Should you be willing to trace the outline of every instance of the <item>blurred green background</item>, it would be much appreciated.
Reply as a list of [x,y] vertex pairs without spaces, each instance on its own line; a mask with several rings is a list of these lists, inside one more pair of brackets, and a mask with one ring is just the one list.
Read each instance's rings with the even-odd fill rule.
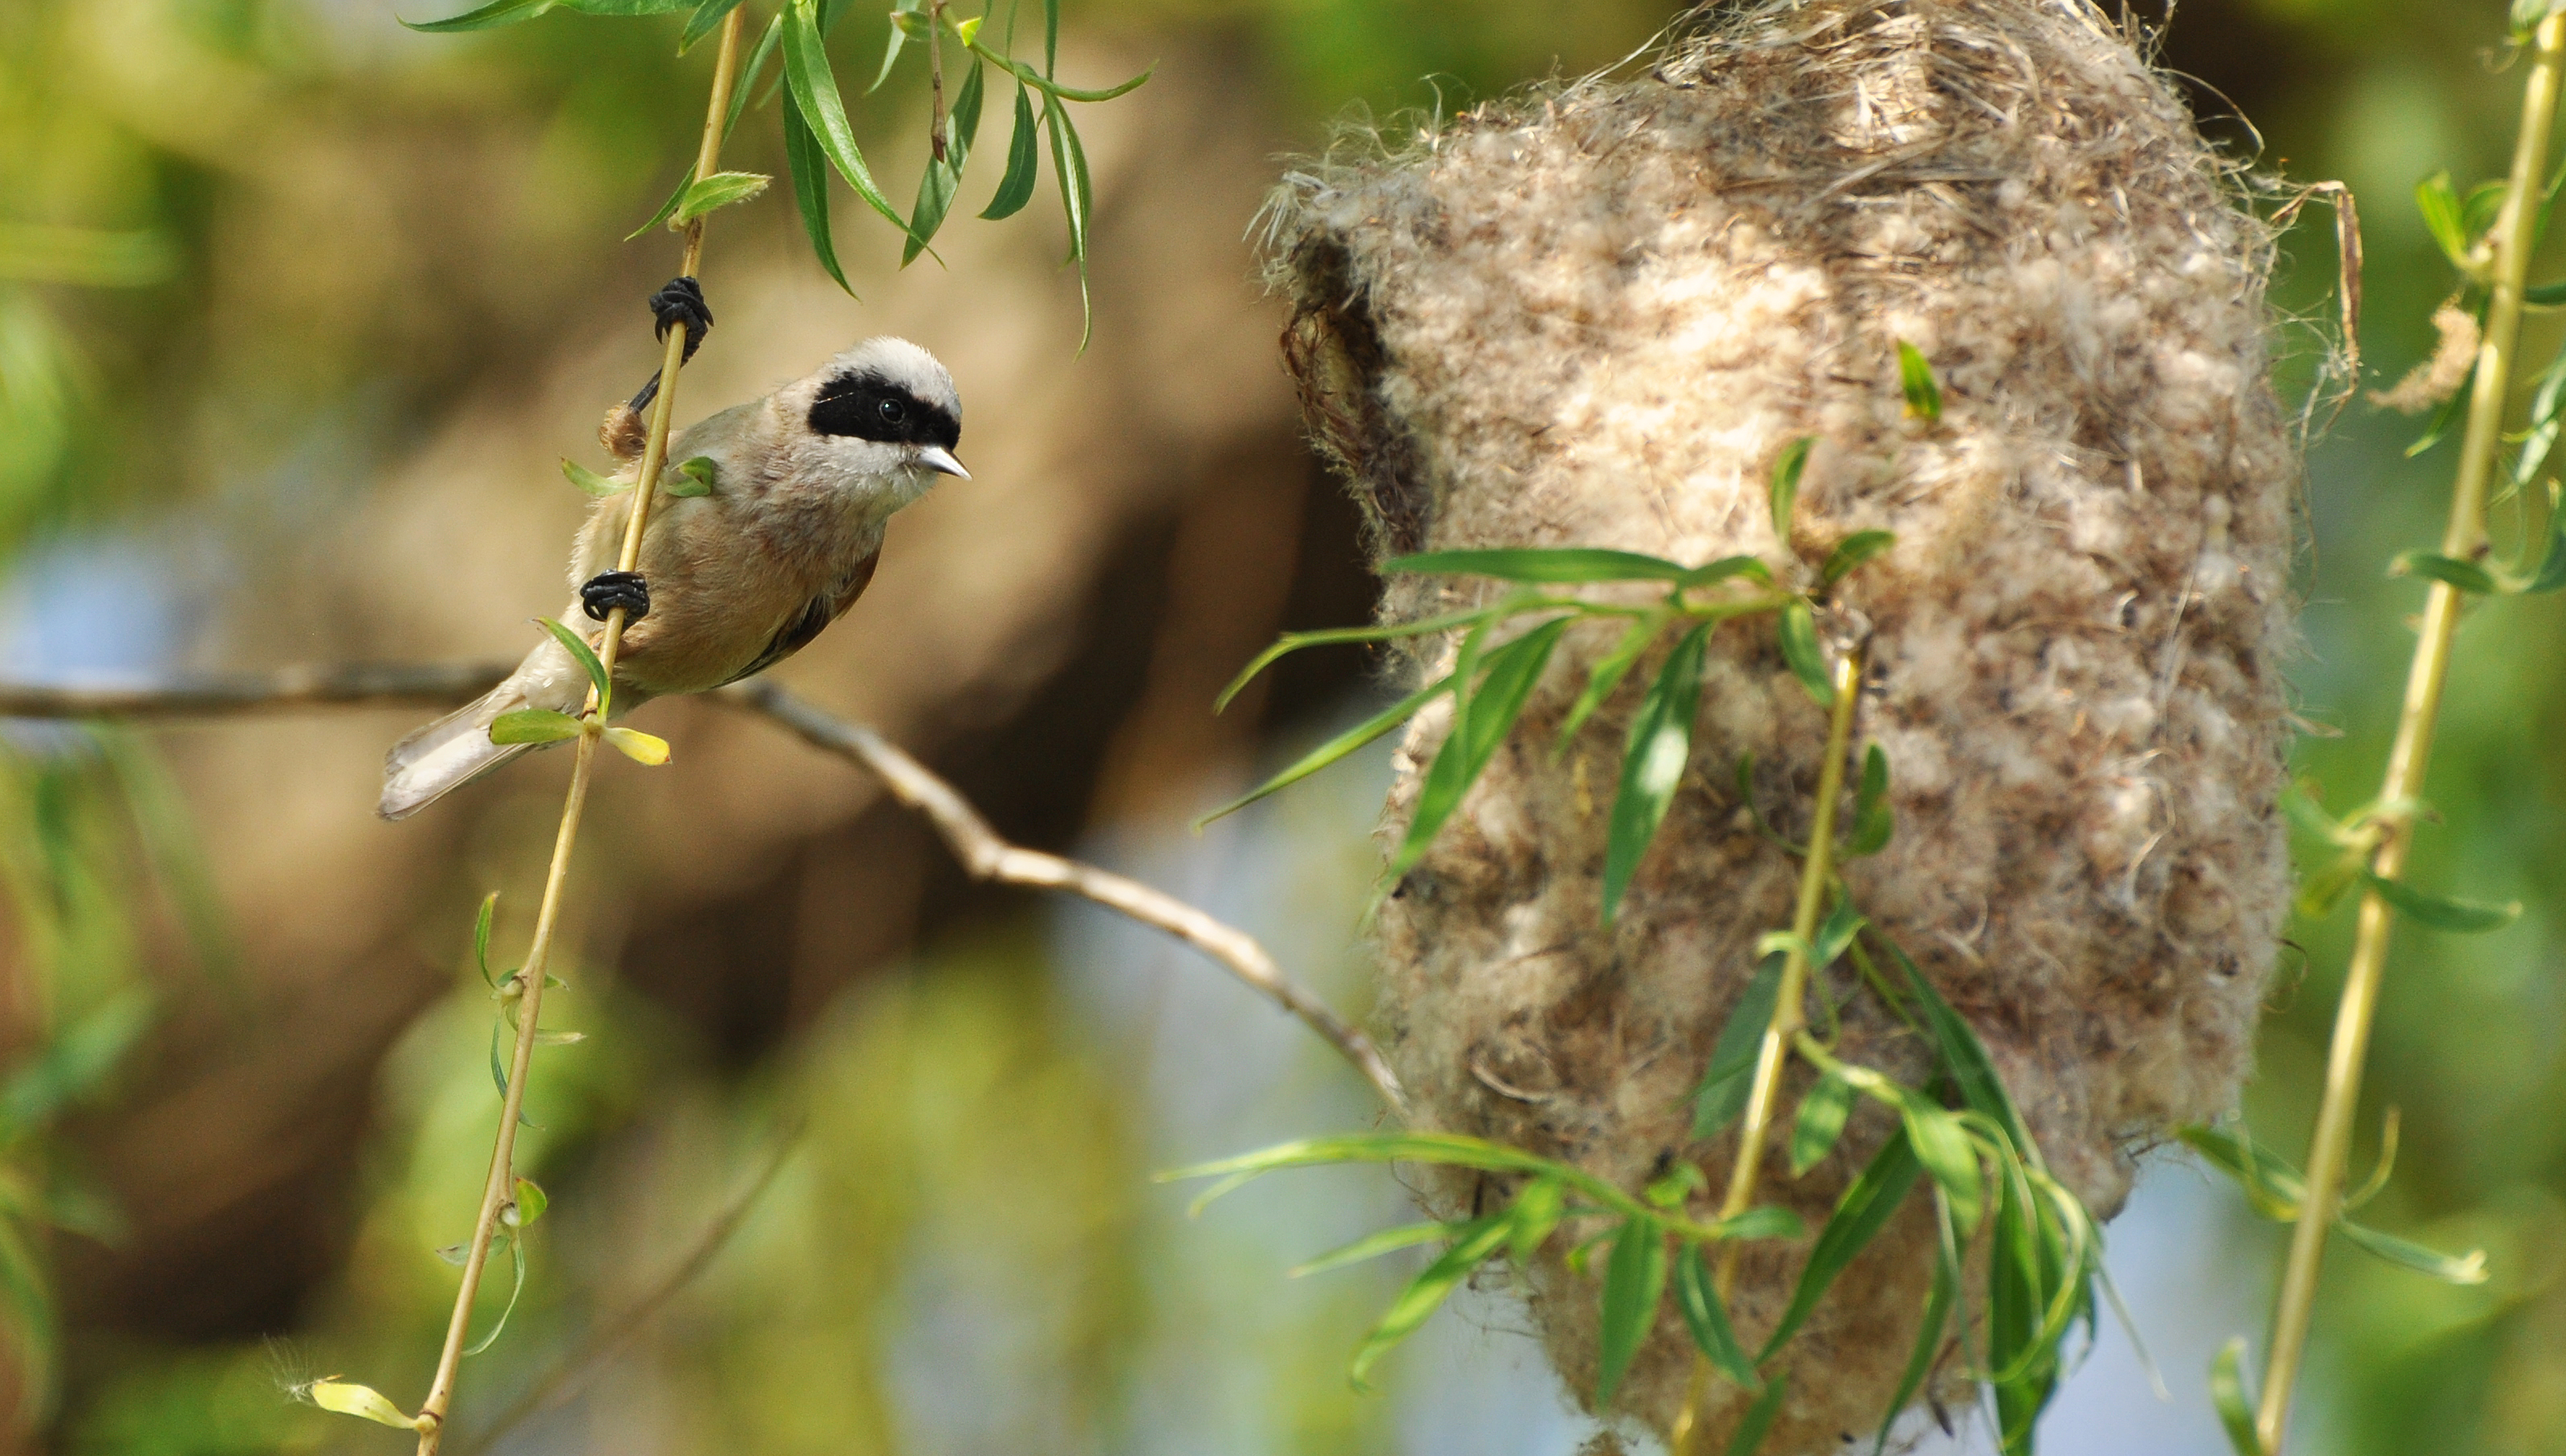
[[[1268,1181],[1193,1220],[1151,1170],[1371,1118],[1365,1091],[1303,1033],[1185,951],[1088,911],[971,887],[913,826],[760,729],[666,706],[686,780],[606,812],[585,850],[565,1023],[589,1040],[542,1056],[522,1164],[553,1193],[510,1332],[465,1368],[461,1447],[599,1330],[624,1340],[571,1399],[513,1428],[503,1451],[1570,1453],[1588,1437],[1502,1295],[1466,1296],[1360,1395],[1342,1361],[1403,1271],[1381,1266],[1290,1283],[1289,1265],[1404,1214],[1389,1176],[1341,1169]],[[690,156],[710,48],[672,57],[677,20],[554,16],[484,37],[413,36],[383,0],[11,0],[0,28],[0,671],[38,676],[336,659],[514,656],[578,509],[548,471],[651,360],[638,300],[673,266],[665,234],[624,243]],[[1021,839],[1123,867],[1242,923],[1341,1007],[1362,1001],[1360,924],[1386,757],[1366,759],[1194,839],[1185,819],[1374,700],[1363,661],[1311,662],[1215,724],[1209,691],[1276,628],[1355,621],[1369,608],[1352,514],[1302,452],[1242,238],[1281,155],[1321,147],[1344,117],[1444,108],[1617,61],[1672,16],[1667,4],[1442,0],[1071,0],[1063,73],[1092,85],[1159,60],[1152,86],[1089,115],[1099,164],[1098,347],[1082,360],[1056,219],[949,225],[949,271],[896,271],[897,237],[839,197],[837,229],[862,306],[819,281],[782,192],[716,217],[705,280],[745,389],[803,369],[795,320],[834,338],[898,327],[953,362],[970,407],[964,449],[1003,512],[1041,515],[1048,587],[959,515],[901,537],[864,631],[948,667],[895,692],[857,656],[805,656],[796,683],[886,723]],[[0,741],[0,871],[9,889],[0,1021],[0,1269],[12,1335],[3,1449],[176,1453],[404,1449],[402,1437],[291,1403],[295,1382],[342,1373],[414,1405],[428,1371],[490,1135],[489,1003],[464,954],[473,902],[501,887],[501,944],[522,945],[559,775],[473,792],[434,829],[373,825],[366,778],[398,713],[142,733],[16,725]],[[2529,906],[2510,930],[2474,939],[2401,929],[2371,1068],[2362,1164],[2391,1105],[2405,1136],[2375,1223],[2494,1258],[2487,1286],[2453,1291],[2338,1250],[2326,1280],[2299,1451],[2566,1452],[2566,1007],[2559,994],[2565,843],[2566,603],[2486,606],[2463,626],[2414,876],[2426,885]],[[2364,207],[2366,386],[2385,386],[2426,353],[2451,278],[2410,200],[2426,174],[2500,175],[2520,94],[2495,1],[2190,0],[2163,40],[2211,135],[2293,178],[2345,180]],[[2382,565],[2438,537],[2453,447],[2407,456],[2421,423],[2353,401],[2313,441],[2306,483],[2301,765],[2337,809],[2375,792],[2423,595]],[[2162,1153],[2112,1232],[2111,1262],[2173,1398],[2111,1328],[2044,1425],[2053,1452],[2220,1452],[2201,1376],[2229,1334],[2261,1335],[2281,1240],[2226,1188]],[[2275,1147],[2303,1146],[2350,929],[2348,916],[2294,926],[2245,1111]],[[2331,221],[2315,207],[2283,243],[2284,389],[2307,389],[2335,312]],[[855,111],[894,197],[915,186],[924,83],[914,63]],[[704,1273],[647,1323],[615,1324],[780,1154],[781,1171]],[[843,75],[870,76],[883,20],[854,12],[837,35]],[[731,164],[781,172],[771,109],[744,122]],[[2553,356],[2566,326],[2536,315],[2524,357]],[[2507,548],[2540,512],[2511,501],[2495,520]],[[962,205],[994,183],[996,121]],[[1989,1450],[1968,1424],[1930,1450]]]

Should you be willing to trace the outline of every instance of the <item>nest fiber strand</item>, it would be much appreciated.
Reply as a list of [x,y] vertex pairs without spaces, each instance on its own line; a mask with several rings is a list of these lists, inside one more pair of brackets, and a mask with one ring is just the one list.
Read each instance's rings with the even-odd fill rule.
[[[2266,231],[2247,214],[2175,94],[2083,0],[1766,0],[1707,23],[1637,80],[1594,80],[1468,115],[1394,153],[1296,174],[1274,203],[1273,281],[1295,308],[1284,346],[1314,430],[1367,509],[1377,553],[1507,546],[1608,545],[1696,563],[1736,553],[1808,564],[1855,530],[1894,530],[1899,544],[1840,590],[1830,626],[1871,636],[1858,734],[1887,751],[1899,832],[1888,851],[1849,868],[1854,897],[1979,1030],[2058,1176],[2102,1214],[2127,1196],[2133,1149],[2233,1100],[2288,895],[2278,789],[2282,786],[2293,447],[2266,380]],[[1543,748],[1613,628],[1572,632],[1511,741],[1380,916],[1381,1022],[1421,1120],[1571,1159],[1634,1188],[1674,1155],[1723,1173],[1731,1141],[1690,1142],[1685,1101],[1753,965],[1755,936],[1786,923],[1798,864],[1751,831],[1732,766],[1752,754],[1757,801],[1789,831],[1806,823],[1825,723],[1780,659],[1767,618],[1715,632],[1687,779],[1613,927],[1598,928],[1607,822],[1641,670],[1556,766]],[[1879,1423],[1913,1337],[1926,1278],[1926,1221],[1912,1207],[1840,1284],[1798,1347],[1802,1370],[1768,1452],[1818,1450]],[[1571,1388],[1593,1388],[1596,1286],[1561,1269],[1562,1237],[1532,1271],[1532,1306]],[[1616,1405],[1662,1430],[1679,1402],[1688,1349],[1668,1311]],[[1831,1161],[1796,1181],[1776,1156],[1763,1184],[1815,1224],[1889,1128],[1864,1116]],[[1806,1249],[1764,1246],[1745,1262],[1734,1312],[1750,1342],[1777,1315]],[[1855,998],[1843,1055],[1913,1079],[1924,1052]],[[1382,833],[1397,842],[1449,707],[1411,726]],[[1383,609],[1394,620],[1483,600],[1484,582],[1395,578]],[[1775,540],[1764,485],[1777,454],[1815,437],[1790,541]],[[1900,340],[1931,361],[1945,399],[1938,425],[1908,417],[1896,363]],[[1428,1182],[1427,1201],[1466,1206],[1472,1180]]]

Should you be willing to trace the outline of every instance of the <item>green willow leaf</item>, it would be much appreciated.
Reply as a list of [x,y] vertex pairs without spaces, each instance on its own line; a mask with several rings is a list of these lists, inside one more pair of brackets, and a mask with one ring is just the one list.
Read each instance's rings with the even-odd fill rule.
[[1746,577],[1769,586],[1773,580],[1771,570],[1759,559],[1750,555],[1737,555],[1715,560],[1685,572],[1678,585],[1687,589],[1708,586],[1733,577]]
[[1039,137],[1027,88],[1019,83],[1015,96],[1014,121],[1006,166],[995,194],[979,216],[985,220],[1001,220],[1019,211],[1031,200],[1037,181]]
[[1741,1114],[1749,1098],[1753,1074],[1778,996],[1782,962],[1780,957],[1764,958],[1720,1030],[1708,1068],[1693,1095],[1694,1111],[1691,1135],[1696,1141],[1715,1135]]
[[1787,663],[1819,706],[1831,707],[1835,698],[1826,655],[1817,638],[1812,608],[1806,601],[1794,601],[1782,610],[1778,629],[1780,645]]
[[794,98],[787,92],[781,109],[784,144],[796,201],[811,248],[827,273],[851,297],[855,296],[834,250],[827,197],[828,173],[826,156]]
[[1878,744],[1871,744],[1866,750],[1850,837],[1844,850],[1846,857],[1862,857],[1877,853],[1889,844],[1894,834],[1895,823],[1893,811],[1888,801],[1889,773],[1885,752]]
[[1906,413],[1929,423],[1940,421],[1943,406],[1941,391],[1930,364],[1912,344],[1902,340],[1898,346],[1900,373]]
[[1785,1313],[1757,1356],[1758,1364],[1768,1361],[1805,1323],[1836,1278],[1879,1233],[1924,1171],[1902,1127],[1882,1148],[1840,1198],[1827,1224],[1820,1230]]
[[1845,953],[1859,932],[1869,921],[1860,913],[1849,896],[1839,894],[1825,921],[1821,923],[1810,951],[1810,966],[1813,971],[1826,969]]
[[1823,566],[1821,573],[1823,581],[1830,585],[1835,584],[1866,563],[1890,549],[1896,542],[1896,534],[1885,530],[1865,530],[1850,535],[1835,548]]
[[[772,59],[780,44],[782,17],[780,11],[766,26],[746,68],[734,88],[724,121],[723,136],[726,143],[734,129],[765,67]],[[650,218],[624,239],[629,243],[669,222],[693,182],[694,164],[690,162],[667,198]],[[727,8],[738,0],[728,0]]]
[[522,1294],[526,1273],[526,1262],[522,1237],[508,1239],[514,1271],[511,1293],[507,1302],[494,1324],[481,1339],[463,1350],[463,1355],[472,1356],[486,1351],[504,1331]]
[[1215,712],[1220,710],[1264,668],[1285,655],[1311,646],[1382,641],[1427,634],[1488,623],[1528,606],[1550,605],[1541,603],[1524,604],[1511,600],[1492,607],[1478,607],[1378,626],[1333,628],[1285,634],[1257,655],[1223,690],[1215,702]]
[[2366,884],[2401,914],[2421,924],[2446,932],[2467,934],[2492,932],[2510,925],[2520,914],[2523,906],[2517,901],[2498,904],[2442,896],[2424,891],[2403,882],[2365,872]]
[[1270,795],[1337,762],[1404,723],[1431,699],[1451,689],[1453,680],[1447,676],[1395,704],[1361,724],[1327,741],[1253,790],[1209,813],[1193,824],[1195,830]]
[[[2525,490],[2537,481],[2566,422],[2566,352],[2544,368],[2531,405],[2528,428],[2510,466],[2510,488],[2515,491]],[[2566,283],[2525,290],[2524,302],[2536,306],[2566,304]],[[2542,299],[2539,295],[2553,290],[2555,297]]]
[[441,20],[418,22],[399,20],[400,25],[415,32],[439,34],[473,31],[520,23],[534,19],[552,9],[559,0],[491,0],[491,2],[464,13]]
[[1286,1168],[1353,1162],[1383,1163],[1409,1161],[1477,1168],[1485,1171],[1545,1174],[1554,1170],[1543,1159],[1523,1151],[1459,1133],[1342,1133],[1295,1140],[1247,1154],[1179,1168],[1155,1175],[1155,1181],[1179,1181],[1207,1177],[1257,1176]]
[[920,0],[896,0],[888,29],[889,33],[884,57],[876,77],[865,93],[868,97],[878,91],[888,80],[902,49],[906,33],[900,22],[902,15],[917,13]]
[[1608,926],[1670,805],[1688,764],[1710,622],[1697,625],[1680,639],[1643,701],[1629,733],[1619,789],[1611,815],[1602,891],[1602,919]]
[[1766,1385],[1763,1393],[1749,1408],[1737,1425],[1724,1456],[1752,1456],[1760,1449],[1778,1414],[1786,1388],[1787,1374],[1776,1374]]
[[678,498],[701,498],[715,494],[717,487],[717,465],[710,457],[698,456],[686,460],[662,476],[659,488],[661,494]]
[[618,481],[591,471],[564,456],[561,461],[561,470],[566,480],[591,498],[602,498],[633,489],[635,481]]
[[2038,1151],[1984,1045],[1966,1021],[1960,1017],[1901,947],[1884,937],[1878,937],[1901,969],[1910,990],[1922,1008],[1942,1068],[1950,1075],[1965,1107],[1996,1122],[2028,1165],[2039,1166]]
[[1560,616],[1485,654],[1483,680],[1459,702],[1452,725],[1426,773],[1407,835],[1385,873],[1394,880],[1407,873],[1422,859],[1438,832],[1504,742],[1519,717],[1571,618]]
[[[681,56],[695,44],[713,31],[728,14],[740,4],[742,0],[702,0],[683,27],[679,40],[678,51]],[[742,82],[742,89],[753,83],[753,77]]]
[[2443,169],[2417,183],[2416,203],[2430,234],[2453,266],[2467,272],[2470,241],[2463,223],[2461,206],[2448,172]]
[[1822,1077],[1802,1100],[1789,1150],[1790,1165],[1794,1176],[1805,1174],[1833,1149],[1848,1119],[1855,1100],[1854,1089],[1840,1077],[1830,1075]]
[[[2405,453],[2408,458],[2420,457],[2438,445],[2460,415],[2473,391],[2474,381],[2472,371],[2458,389],[2440,404],[2428,423],[2425,432],[2406,447]],[[2481,329],[2484,321],[2481,309],[2476,320]]]
[[2242,1367],[2247,1345],[2244,1336],[2231,1337],[2214,1358],[2209,1384],[2212,1403],[2235,1456],[2266,1456],[2245,1388]]
[[1677,1307],[1697,1347],[1719,1373],[1741,1388],[1754,1392],[1764,1383],[1738,1341],[1732,1326],[1719,1299],[1700,1246],[1686,1242],[1675,1256],[1674,1287]]
[[577,737],[583,730],[579,719],[555,710],[528,708],[502,715],[493,721],[488,731],[491,742],[502,745],[551,743]]
[[722,207],[748,200],[764,192],[773,179],[765,174],[723,170],[692,183],[685,189],[673,214],[673,220],[681,225]]
[[498,892],[493,891],[485,895],[477,912],[472,941],[476,965],[482,978],[491,990],[496,991],[499,985],[490,969],[488,953]]
[[1803,473],[1814,443],[1814,437],[1803,436],[1786,445],[1773,464],[1770,475],[1769,493],[1772,522],[1777,540],[1787,545],[1790,539],[1790,528]]
[[1895,1396],[1891,1399],[1875,1444],[1874,1456],[1883,1456],[1897,1419],[1916,1398],[1941,1349],[1943,1332],[1948,1326],[1959,1295],[1960,1269],[1947,1224],[1938,1229],[1936,1257],[1923,1322]]
[[1654,1220],[1637,1217],[1626,1220],[1614,1243],[1601,1296],[1597,1383],[1593,1406],[1600,1411],[1608,1408],[1632,1360],[1652,1330],[1668,1279],[1667,1239],[1664,1229]]
[[555,618],[534,618],[536,622],[559,641],[581,666],[589,677],[598,695],[598,706],[601,717],[605,716],[611,702],[612,686],[601,660],[581,634]]
[[1725,1240],[1797,1239],[1806,1235],[1805,1227],[1797,1215],[1787,1209],[1769,1205],[1751,1208],[1710,1225]]
[[1064,86],[1036,71],[1027,64],[981,47],[975,40],[970,47],[974,53],[1006,69],[1022,83],[1048,97],[1068,102],[1099,103],[1113,100],[1130,93],[1152,78],[1155,63],[1126,82],[1102,89],[1086,89]]
[[903,247],[901,267],[906,267],[922,252],[946,218],[976,136],[983,101],[983,69],[974,59],[957,95],[949,117],[943,158],[931,159],[921,175],[918,199],[912,213],[912,233]]
[[1907,1138],[1920,1162],[1947,1199],[1955,1222],[1963,1236],[1972,1233],[1986,1212],[1986,1188],[1976,1149],[1959,1117],[1911,1095],[1901,1108]]
[[1591,668],[1588,682],[1564,720],[1552,750],[1554,761],[1565,753],[1577,733],[1622,682],[1668,620],[1664,613],[1654,613],[1634,620],[1613,648]]
[[1530,1181],[1516,1199],[1512,1212],[1508,1243],[1510,1255],[1520,1264],[1528,1264],[1562,1221],[1566,1211],[1566,1187],[1558,1177],[1543,1177]]
[[865,203],[906,234],[910,226],[887,200],[873,177],[857,143],[825,51],[815,0],[788,0],[784,29],[785,73],[792,95],[825,155]]
[[1570,584],[1633,581],[1683,582],[1691,571],[1675,562],[1635,553],[1597,548],[1521,548],[1511,549],[1437,551],[1394,558],[1382,564],[1381,573],[1474,575],[1527,584]]
[[1350,1365],[1350,1379],[1357,1389],[1365,1389],[1365,1374],[1382,1355],[1417,1330],[1476,1267],[1506,1242],[1509,1219],[1501,1214],[1477,1220],[1400,1295],[1358,1349]]
[[2461,1255],[2449,1255],[2350,1220],[2338,1218],[2336,1227],[2348,1241],[2383,1260],[2455,1286],[2473,1286],[2485,1283],[2489,1276],[2486,1253],[2480,1249]]
[[2410,550],[2399,554],[2391,563],[2388,574],[2394,577],[2413,576],[2446,584],[2460,591],[2478,595],[2494,595],[2499,589],[2493,574],[2482,565],[2418,550]]
[[2524,595],[2538,595],[2555,592],[2566,587],[2566,511],[2561,511],[2557,500],[2552,497],[2548,542],[2544,556],[2539,566],[2528,574],[2517,590]]
[[1093,338],[1093,313],[1088,264],[1088,234],[1093,205],[1093,185],[1083,144],[1063,103],[1046,93],[1042,107],[1070,239],[1069,253],[1065,261],[1077,265],[1082,308],[1081,354]]
[[1457,1239],[1471,1230],[1471,1221],[1438,1222],[1412,1224],[1381,1231],[1365,1236],[1319,1256],[1287,1272],[1287,1277],[1296,1279],[1345,1267],[1422,1243]]
[[608,17],[628,17],[675,13],[690,8],[696,0],[559,0],[565,8],[592,15]]

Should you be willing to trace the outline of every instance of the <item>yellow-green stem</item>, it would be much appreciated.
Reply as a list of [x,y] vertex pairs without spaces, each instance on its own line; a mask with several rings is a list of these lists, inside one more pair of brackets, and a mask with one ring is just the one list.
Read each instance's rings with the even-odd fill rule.
[[[600,742],[597,694],[591,690],[589,727],[578,740],[571,780],[527,959],[515,979],[518,1026],[491,1163],[436,1372],[417,1418],[420,1432],[416,1456],[435,1456],[450,1407],[475,1301],[496,1233],[514,1194],[513,1153],[535,1048],[549,956]],[[636,569],[658,476],[665,460],[686,331],[672,328],[667,339],[657,393],[619,564],[627,572]],[[717,170],[723,123],[736,71],[743,10],[733,9],[722,24],[709,106],[694,176],[705,177]],[[598,652],[611,682],[627,617],[619,607],[609,613]],[[699,266],[704,220],[699,216],[686,224],[681,273],[692,277]]]
[[[1776,1110],[1782,1075],[1794,1038],[1805,1025],[1804,1000],[1811,969],[1808,956],[1832,873],[1835,824],[1861,682],[1863,653],[1856,648],[1835,663],[1829,736],[1821,769],[1814,816],[1792,923],[1793,945],[1786,953],[1771,1017],[1762,1040],[1731,1175],[1718,1217],[1731,1218],[1750,1207]],[[1701,1410],[1713,1372],[1707,1358],[1696,1353],[1682,1406],[1668,1434],[1669,1456],[1694,1456]],[[1724,1242],[1714,1278],[1717,1297],[1726,1306],[1733,1292],[1742,1245],[1734,1240]]]
[[[2303,1359],[2327,1237],[2339,1208],[2366,1056],[2393,926],[2393,911],[2374,890],[2361,899],[2356,939],[2330,1047],[2326,1083],[2307,1161],[2307,1184],[2277,1300],[2256,1427],[2264,1451],[2281,1452],[2293,1387]],[[2566,16],[2552,16],[2538,25],[2508,189],[2494,229],[2491,302],[2474,371],[2467,421],[2441,554],[2459,560],[2478,560],[2485,552],[2484,503],[2500,446],[2530,253],[2566,50]],[[2421,797],[2463,594],[2437,582],[2430,591],[2380,802],[2405,807]],[[2412,838],[2412,813],[2400,808],[2388,816],[2370,866],[2384,880],[2402,875]]]

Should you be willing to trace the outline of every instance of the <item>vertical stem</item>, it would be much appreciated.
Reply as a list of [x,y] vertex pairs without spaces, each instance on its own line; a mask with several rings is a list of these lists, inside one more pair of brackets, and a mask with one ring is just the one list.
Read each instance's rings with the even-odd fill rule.
[[[450,1408],[473,1308],[497,1230],[513,1202],[513,1153],[536,1042],[548,960],[600,742],[597,694],[591,690],[589,727],[579,738],[571,780],[526,965],[516,973],[518,1027],[492,1159],[456,1299],[432,1384],[419,1412],[417,1456],[435,1456]],[[673,328],[666,342],[658,391],[620,559],[622,571],[636,567],[668,440],[686,331]],[[699,179],[716,171],[724,120],[737,67],[743,11],[735,7],[723,21],[709,107],[694,176]],[[619,607],[609,613],[599,653],[611,681],[627,616]],[[704,218],[686,224],[681,273],[691,277],[699,266]]]
[[[1761,1163],[1775,1116],[1781,1079],[1793,1038],[1805,1025],[1804,1001],[1811,968],[1808,955],[1832,872],[1835,824],[1862,677],[1864,653],[1857,647],[1835,663],[1830,727],[1792,926],[1795,943],[1786,953],[1771,1018],[1763,1036],[1728,1187],[1718,1217],[1725,1219],[1746,1211],[1752,1204]],[[1683,1405],[1668,1435],[1669,1456],[1694,1456],[1701,1407],[1713,1372],[1707,1358],[1696,1352]],[[1734,1240],[1724,1242],[1714,1278],[1716,1296],[1725,1306],[1733,1292],[1742,1245]]]
[[944,0],[932,0],[927,11],[931,100],[930,144],[932,160],[942,162],[947,159],[947,121],[940,53],[940,37]]
[[[2326,1084],[2307,1162],[2307,1189],[2296,1223],[2275,1314],[2256,1426],[2262,1448],[2275,1456],[2281,1451],[2293,1386],[2303,1359],[2327,1235],[2337,1215],[2364,1066],[2393,925],[2393,911],[2374,890],[2362,897],[2356,940],[2330,1046]],[[2468,419],[2441,554],[2474,561],[2487,549],[2483,515],[2487,487],[2499,450],[2530,252],[2566,51],[2566,16],[2552,16],[2538,25],[2508,188],[2497,222],[2487,325],[2476,363]],[[2411,804],[2423,789],[2462,594],[2444,583],[2432,585],[2380,801],[2391,809],[2370,866],[2384,880],[2401,876],[2412,840]]]

